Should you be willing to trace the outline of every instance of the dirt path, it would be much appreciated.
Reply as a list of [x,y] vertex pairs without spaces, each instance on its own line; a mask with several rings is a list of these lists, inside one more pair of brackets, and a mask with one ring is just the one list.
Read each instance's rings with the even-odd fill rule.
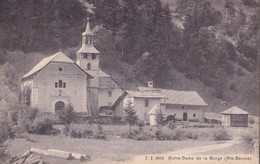
[[[233,139],[220,144],[216,144],[204,146],[189,148],[176,151],[159,154],[145,155],[140,155],[133,158],[129,161],[117,161],[117,162],[98,160],[100,161],[94,161],[90,162],[91,164],[98,163],[109,164],[113,163],[118,164],[143,164],[141,163],[148,164],[158,164],[156,163],[163,164],[175,164],[182,163],[180,164],[201,163],[211,163],[209,164],[215,163],[219,164],[226,163],[230,164],[231,163],[237,164],[241,163],[246,164],[258,164],[258,159],[255,155],[251,160],[246,159],[244,160],[225,160],[224,156],[214,156],[214,159],[209,160],[209,158],[211,156],[206,156],[208,160],[197,160],[196,158],[199,157],[203,158],[204,157],[202,154],[209,151],[219,150],[223,150],[236,144],[242,143],[241,142],[241,138],[235,138]],[[247,157],[250,155],[244,156],[246,155],[242,155],[242,157]],[[234,154],[233,157],[235,157]]]

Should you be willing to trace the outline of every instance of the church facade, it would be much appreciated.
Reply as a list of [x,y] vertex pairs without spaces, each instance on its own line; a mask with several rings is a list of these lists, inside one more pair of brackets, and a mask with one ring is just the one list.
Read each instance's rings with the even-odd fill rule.
[[28,106],[40,108],[43,112],[54,112],[62,109],[65,105],[70,104],[73,106],[76,112],[83,112],[88,114],[86,115],[97,115],[102,108],[109,108],[122,93],[123,89],[118,83],[107,74],[101,70],[99,65],[100,59],[100,53],[94,46],[94,34],[90,28],[89,21],[88,19],[85,32],[82,33],[82,45],[76,55],[76,62],[73,61],[61,52],[59,52],[49,57],[45,58],[30,71],[22,77],[22,86],[23,92],[26,92],[26,102]]

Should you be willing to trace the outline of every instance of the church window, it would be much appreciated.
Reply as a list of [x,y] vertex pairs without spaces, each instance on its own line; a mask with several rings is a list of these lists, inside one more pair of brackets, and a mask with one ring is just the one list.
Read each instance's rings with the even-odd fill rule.
[[92,59],[96,59],[96,54],[92,54]]
[[193,117],[196,117],[196,114],[193,114]]
[[62,88],[62,80],[59,80],[58,84],[59,82],[59,88]]
[[91,68],[91,64],[89,62],[87,65],[87,69],[90,70]]
[[67,83],[63,82],[63,88],[66,88],[66,84]]
[[59,87],[58,86],[58,83],[56,81],[55,83],[55,88]]
[[62,68],[59,68],[59,71],[62,71]]
[[87,59],[88,54],[87,53],[83,53],[83,58]]
[[147,99],[145,99],[145,107],[148,107],[149,105],[149,100]]
[[108,97],[112,97],[112,91],[108,91]]

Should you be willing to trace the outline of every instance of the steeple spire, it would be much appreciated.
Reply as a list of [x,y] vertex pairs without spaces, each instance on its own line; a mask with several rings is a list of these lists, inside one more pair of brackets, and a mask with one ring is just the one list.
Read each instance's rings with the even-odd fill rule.
[[93,34],[90,28],[89,19],[90,18],[87,18],[87,22],[86,29],[84,33],[81,35],[93,36]]

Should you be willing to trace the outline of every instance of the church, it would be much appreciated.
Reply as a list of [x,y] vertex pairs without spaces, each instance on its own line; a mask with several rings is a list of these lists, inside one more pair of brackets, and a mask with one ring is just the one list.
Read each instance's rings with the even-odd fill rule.
[[82,46],[76,54],[76,61],[74,61],[61,52],[59,52],[49,57],[45,58],[41,61],[27,73],[22,78],[22,90],[25,95],[26,104],[31,107],[37,107],[43,112],[53,113],[64,108],[64,106],[69,104],[73,106],[75,111],[79,113],[84,113],[89,116],[97,115],[100,110],[110,107],[123,92],[123,88],[109,75],[102,71],[99,66],[100,60],[100,53],[94,46],[94,33],[91,31],[88,18],[86,29],[82,34]]

